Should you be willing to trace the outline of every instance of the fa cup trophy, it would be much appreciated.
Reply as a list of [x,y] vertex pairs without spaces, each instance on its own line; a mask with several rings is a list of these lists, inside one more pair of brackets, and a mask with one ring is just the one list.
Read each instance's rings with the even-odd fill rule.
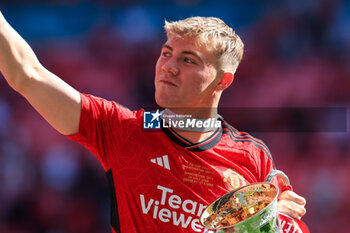
[[[200,218],[202,224],[208,230],[205,232],[220,233],[282,233],[278,221],[277,200],[279,193],[279,187],[291,186],[288,177],[281,171],[273,169],[267,177],[265,182],[255,183],[243,186],[224,195],[209,205]],[[302,232],[297,229],[289,232]]]

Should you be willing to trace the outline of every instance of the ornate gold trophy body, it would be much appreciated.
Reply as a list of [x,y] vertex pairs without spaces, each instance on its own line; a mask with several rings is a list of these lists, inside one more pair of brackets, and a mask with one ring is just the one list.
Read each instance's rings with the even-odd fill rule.
[[209,205],[207,209],[203,213],[201,217],[201,222],[209,232],[222,233],[279,233],[277,205],[277,199],[279,192],[278,186],[291,186],[288,178],[282,171],[276,170],[272,170],[270,174],[266,177],[266,182],[255,183],[243,186],[224,195]]

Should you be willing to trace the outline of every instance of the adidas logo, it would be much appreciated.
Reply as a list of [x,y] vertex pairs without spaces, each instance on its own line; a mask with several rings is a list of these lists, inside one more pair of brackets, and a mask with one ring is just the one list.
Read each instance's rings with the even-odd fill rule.
[[170,167],[168,157],[167,155],[163,155],[162,157],[158,157],[150,160],[151,162],[167,169],[170,170]]

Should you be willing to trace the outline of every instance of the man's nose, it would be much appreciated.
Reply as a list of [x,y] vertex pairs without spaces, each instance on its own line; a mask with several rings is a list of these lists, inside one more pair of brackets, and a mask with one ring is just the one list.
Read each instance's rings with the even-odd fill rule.
[[164,63],[162,67],[163,71],[164,71],[170,74],[175,76],[179,74],[179,69],[177,64],[175,60],[174,59],[170,59]]

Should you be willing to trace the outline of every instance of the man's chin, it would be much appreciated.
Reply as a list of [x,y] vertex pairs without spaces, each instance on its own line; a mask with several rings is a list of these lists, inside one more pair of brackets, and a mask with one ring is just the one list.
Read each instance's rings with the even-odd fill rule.
[[158,105],[163,108],[175,109],[176,108],[184,108],[188,107],[188,106],[184,104],[184,102],[177,98],[179,97],[175,96],[169,96],[164,93],[161,93],[164,95],[155,95],[155,100],[157,104]]
[[164,100],[166,99],[155,98],[155,100],[158,106],[159,106],[163,108],[174,108],[179,107],[174,103],[172,102],[174,101]]
[[172,101],[170,100],[171,98],[167,96],[160,96],[156,94],[155,95],[155,100],[157,104],[158,105],[163,108],[168,108],[172,106],[172,102],[171,104]]
[[170,108],[173,106],[170,104],[168,104],[165,102],[158,101],[156,100],[157,105],[161,107],[162,108]]

